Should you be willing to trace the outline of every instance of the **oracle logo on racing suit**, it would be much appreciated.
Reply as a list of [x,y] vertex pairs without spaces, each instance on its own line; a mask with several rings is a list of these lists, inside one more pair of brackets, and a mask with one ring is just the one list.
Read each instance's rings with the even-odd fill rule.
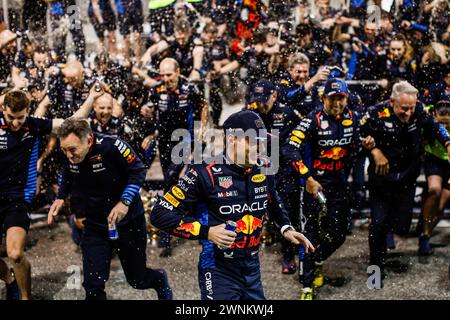
[[226,215],[230,214],[239,213],[249,212],[253,212],[266,209],[267,207],[268,200],[265,200],[263,203],[259,202],[254,202],[249,205],[247,204],[242,205],[238,204],[229,205],[225,206],[222,206],[219,208],[219,212]]
[[318,142],[320,146],[340,146],[350,144],[352,140],[352,137],[346,137],[348,138],[343,138],[339,140],[338,139],[334,140],[319,140],[319,142]]

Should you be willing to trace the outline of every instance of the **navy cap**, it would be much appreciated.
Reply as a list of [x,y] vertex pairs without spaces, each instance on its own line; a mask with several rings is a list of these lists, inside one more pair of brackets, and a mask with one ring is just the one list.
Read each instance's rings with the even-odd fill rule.
[[252,92],[249,103],[257,102],[259,102],[263,103],[267,102],[272,94],[276,91],[275,86],[271,81],[264,79],[257,81],[256,83],[252,89]]
[[244,110],[234,113],[227,118],[223,125],[224,130],[226,135],[230,133],[238,133],[242,134],[246,132],[246,131],[250,129],[254,130],[257,135],[259,139],[264,139],[265,137],[260,136],[260,130],[264,130],[266,133],[266,128],[263,121],[260,116],[256,113],[250,110]]
[[331,96],[335,94],[348,95],[348,89],[346,84],[345,81],[337,78],[331,78],[326,82],[324,90],[324,96]]

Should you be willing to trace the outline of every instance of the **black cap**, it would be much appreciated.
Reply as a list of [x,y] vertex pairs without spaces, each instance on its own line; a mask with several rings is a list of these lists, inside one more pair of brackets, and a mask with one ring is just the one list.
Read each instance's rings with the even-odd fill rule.
[[258,102],[264,103],[267,102],[272,94],[276,91],[275,86],[271,81],[264,79],[257,81],[256,83],[252,89],[252,92],[251,97],[249,103]]
[[225,135],[230,134],[236,134],[234,133],[244,134],[246,131],[251,129],[255,131],[258,139],[265,139],[265,136],[260,136],[260,130],[265,130],[262,132],[266,132],[266,128],[263,121],[260,116],[256,113],[250,110],[243,110],[238,112],[234,113],[227,118],[223,125]]

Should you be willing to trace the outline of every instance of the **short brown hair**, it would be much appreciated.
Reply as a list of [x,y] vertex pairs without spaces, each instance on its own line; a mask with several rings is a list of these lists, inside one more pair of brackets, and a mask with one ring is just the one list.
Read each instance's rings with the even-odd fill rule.
[[60,139],[68,137],[69,135],[73,133],[75,135],[81,140],[88,137],[93,134],[89,124],[85,119],[77,118],[67,118],[62,124],[58,131],[58,135]]
[[179,32],[190,32],[191,30],[191,25],[187,19],[183,18],[176,20],[174,24],[174,29]]
[[45,54],[49,54],[50,52],[49,47],[47,45],[43,44],[38,44],[40,45],[37,45],[34,51],[34,53]]
[[217,34],[218,30],[218,29],[215,23],[214,22],[210,22],[206,24],[204,28],[204,32],[212,34]]
[[27,97],[26,93],[20,90],[13,90],[6,93],[4,100],[4,106],[10,108],[11,111],[15,113],[20,112],[24,110],[29,108],[30,103],[30,99]]

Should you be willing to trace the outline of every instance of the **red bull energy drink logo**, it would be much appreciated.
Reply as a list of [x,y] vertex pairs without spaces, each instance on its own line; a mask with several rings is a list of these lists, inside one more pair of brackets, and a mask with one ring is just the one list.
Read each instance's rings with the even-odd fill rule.
[[379,112],[378,113],[378,117],[381,118],[390,117],[390,112],[388,108],[385,108],[383,111]]
[[263,224],[263,219],[260,219],[251,215],[244,215],[240,220],[236,221],[236,228],[235,232],[237,233],[250,234],[255,233],[253,232],[259,228],[262,228]]
[[199,235],[200,229],[200,223],[198,222],[194,222],[190,223],[181,223],[177,230],[182,232],[189,233],[195,236]]
[[320,157],[321,158],[325,158],[334,160],[338,160],[342,158],[348,154],[348,150],[344,149],[340,147],[333,147],[333,148],[326,150],[321,150]]

